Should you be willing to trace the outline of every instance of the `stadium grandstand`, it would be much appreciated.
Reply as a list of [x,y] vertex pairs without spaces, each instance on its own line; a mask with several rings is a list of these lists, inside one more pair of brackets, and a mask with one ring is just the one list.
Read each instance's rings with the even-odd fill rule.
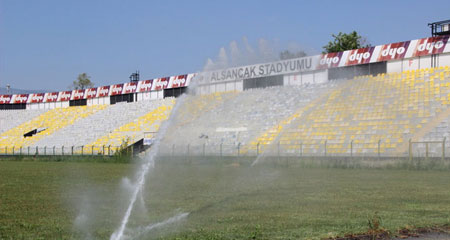
[[437,35],[432,37],[339,52],[212,71],[123,83],[87,89],[47,93],[0,95],[0,154],[12,155],[25,154],[63,155],[68,154],[96,154],[111,155],[124,148],[132,148],[139,151],[149,148],[162,123],[169,118],[177,100],[191,85],[192,89],[185,97],[164,139],[162,151],[168,154],[197,154],[201,155],[254,156],[266,153],[287,156],[418,156],[445,157],[450,147],[450,50],[449,35]]

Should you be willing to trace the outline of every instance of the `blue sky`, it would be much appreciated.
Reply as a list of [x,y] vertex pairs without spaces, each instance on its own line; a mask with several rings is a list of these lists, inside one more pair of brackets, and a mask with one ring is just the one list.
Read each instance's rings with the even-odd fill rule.
[[320,53],[321,47],[331,40],[331,33],[357,31],[367,38],[372,45],[428,37],[430,33],[427,23],[435,21],[450,19],[448,1],[281,1],[213,1],[171,1],[79,0],[75,1],[63,0],[0,0],[0,87],[10,84],[13,88],[32,89],[66,90],[79,73],[86,72],[97,86],[126,82],[133,71],[139,69],[141,73],[141,80],[194,72],[201,70],[209,57],[215,59],[221,47],[227,47],[232,40],[242,44],[242,38],[246,37],[252,46],[257,50],[259,39],[267,39],[276,50],[295,47],[307,50],[311,54]]

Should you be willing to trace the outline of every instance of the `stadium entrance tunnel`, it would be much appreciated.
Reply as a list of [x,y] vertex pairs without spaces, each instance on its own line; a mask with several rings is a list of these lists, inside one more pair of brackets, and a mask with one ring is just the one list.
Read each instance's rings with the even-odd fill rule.
[[47,129],[45,128],[36,128],[38,129],[34,129],[28,132],[23,135],[26,139],[26,137],[31,137],[36,134],[45,130]]
[[125,148],[121,150],[123,154],[124,153],[131,153],[132,155],[136,155],[140,153],[144,152],[150,148],[152,146],[150,145],[145,145],[144,143],[144,139],[140,139],[134,143],[129,145]]
[[141,139],[139,140],[132,145],[131,146],[133,150],[133,153],[140,153],[145,151],[151,147],[151,145],[144,145],[144,139]]

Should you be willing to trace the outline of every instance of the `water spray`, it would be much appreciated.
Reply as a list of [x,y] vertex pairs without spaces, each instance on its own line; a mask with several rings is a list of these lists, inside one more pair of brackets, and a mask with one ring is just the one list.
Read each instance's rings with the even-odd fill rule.
[[[148,174],[155,166],[155,159],[159,152],[160,145],[168,130],[174,120],[179,109],[183,104],[186,99],[186,95],[182,94],[178,99],[168,119],[162,123],[161,127],[158,132],[151,148],[144,161],[140,167],[135,184],[132,184],[132,191],[128,205],[128,206],[118,228],[113,233],[110,238],[110,240],[122,240],[124,236],[124,232],[126,228],[138,197],[142,190]],[[209,60],[204,70],[205,71],[218,68],[223,69],[229,67],[230,63],[225,48],[221,48],[216,63]],[[153,229],[179,220],[187,217],[189,213],[183,213],[171,218],[170,218],[163,222],[147,226],[140,234],[143,234]],[[273,57],[273,52],[266,40],[260,38],[259,47],[262,57],[267,58]],[[236,43],[235,42],[230,44],[232,58],[231,63],[235,64],[240,63],[237,58],[241,58],[242,54],[240,53]],[[243,40],[247,53],[253,58],[255,53],[248,43],[247,39],[245,37]],[[196,88],[195,76],[191,81],[188,91]],[[200,72],[199,74],[200,80],[202,77]],[[254,59],[247,59],[247,61],[251,61]]]
[[135,238],[139,238],[140,236],[144,235],[153,230],[159,228],[161,228],[167,225],[172,224],[176,222],[180,221],[186,218],[189,214],[190,213],[181,213],[176,215],[161,222],[155,223],[156,224],[151,224],[143,228],[138,229],[137,232],[139,232],[136,236]]
[[110,240],[121,240],[124,234],[124,231],[128,223],[131,213],[133,209],[139,193],[141,192],[143,187],[145,183],[146,177],[149,171],[153,169],[155,165],[155,159],[158,153],[161,142],[166,133],[168,128],[171,124],[178,109],[184,100],[185,96],[183,94],[176,103],[167,121],[163,122],[161,127],[158,132],[155,140],[151,148],[149,154],[145,157],[146,161],[141,165],[140,169],[136,183],[133,187],[133,189],[128,206],[120,225],[118,229],[111,235]]

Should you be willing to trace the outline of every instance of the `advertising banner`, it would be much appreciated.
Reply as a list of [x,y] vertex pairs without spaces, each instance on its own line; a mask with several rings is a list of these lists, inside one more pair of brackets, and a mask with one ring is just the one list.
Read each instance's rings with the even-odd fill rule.
[[114,84],[116,85],[111,85],[109,95],[111,96],[118,95],[122,94],[123,86],[125,84]]
[[97,92],[97,97],[104,97],[109,96],[110,86],[101,86],[103,87],[98,87]]
[[449,36],[438,36],[440,37],[435,37],[416,40],[417,44],[413,51],[412,57],[428,55],[437,54],[443,53],[445,48],[448,43]]
[[44,97],[44,102],[55,102],[59,99],[58,98],[59,93],[57,92],[53,92],[51,93],[46,93]]
[[343,53],[344,52],[336,52],[334,53],[330,53],[321,55],[321,56],[317,69],[325,69],[329,68],[338,67],[340,63]]
[[86,89],[85,98],[90,99],[95,98],[97,95],[97,89],[99,88],[88,88],[90,89]]
[[139,81],[138,84],[137,88],[137,92],[146,92],[151,91],[152,87],[152,84],[153,80],[142,80],[144,81]]
[[79,100],[84,99],[85,91],[84,89],[79,89],[81,90],[73,90],[72,93],[71,100]]
[[28,103],[40,103],[44,102],[44,99],[45,93],[38,93],[34,94],[30,94],[28,99]]
[[59,92],[58,99],[57,101],[69,101],[71,99],[72,91],[61,91],[63,92]]
[[26,94],[14,94],[12,100],[11,104],[12,103],[27,103],[28,97],[30,95]]
[[137,88],[137,83],[135,82],[128,82],[130,83],[125,83],[123,87],[122,94],[124,94],[135,93]]
[[392,43],[390,44],[382,45],[379,49],[377,53],[378,57],[374,62],[379,62],[392,60],[404,58],[408,49],[410,45],[410,41],[406,41],[404,42]]
[[353,65],[364,64],[370,63],[371,58],[374,51],[375,47],[367,47],[369,48],[364,48],[346,51],[348,53],[347,56],[347,61],[345,62],[345,66],[349,66]]
[[183,87],[187,86],[187,76],[189,75],[185,74],[187,75],[183,75],[175,76],[171,77],[170,80],[168,88],[176,88]]
[[169,77],[164,77],[166,78],[159,78],[154,80],[153,85],[153,90],[160,90],[168,88],[169,81]]
[[12,95],[0,95],[0,104],[9,104],[11,103]]

